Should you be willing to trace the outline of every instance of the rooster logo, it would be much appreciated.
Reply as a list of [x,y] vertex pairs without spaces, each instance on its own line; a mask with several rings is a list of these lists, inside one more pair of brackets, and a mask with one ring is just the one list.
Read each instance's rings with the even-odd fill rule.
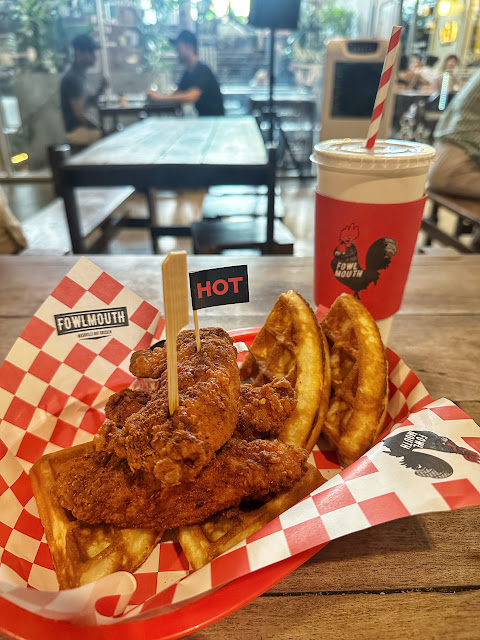
[[359,227],[353,223],[348,226],[344,227],[340,233],[338,246],[334,249],[334,257],[331,263],[332,269],[337,280],[352,290],[356,298],[360,299],[359,292],[367,288],[372,281],[375,286],[380,276],[379,271],[388,267],[392,258],[397,252],[397,245],[394,239],[385,237],[377,240],[369,247],[365,260],[365,268],[359,265],[357,249],[354,242],[359,236]]
[[400,463],[404,466],[413,470],[416,476],[442,479],[450,476],[454,473],[452,466],[441,458],[425,452],[424,449],[461,455],[469,462],[480,464],[480,455],[469,449],[459,446],[448,438],[427,430],[417,431],[410,430],[406,432],[401,432],[387,438],[382,444],[388,449],[384,452],[394,457],[401,458]]

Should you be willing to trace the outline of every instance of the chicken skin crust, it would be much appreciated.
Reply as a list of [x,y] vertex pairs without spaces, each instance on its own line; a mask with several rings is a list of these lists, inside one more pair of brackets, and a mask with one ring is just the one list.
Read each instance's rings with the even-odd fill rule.
[[[137,351],[132,354],[130,362],[130,371],[135,377],[158,379],[166,372],[167,366],[167,352],[165,346],[157,348]],[[185,330],[180,332],[177,338],[177,356],[179,360],[184,350],[189,354],[192,341],[195,337],[194,331],[189,330]],[[218,327],[200,328],[200,337],[203,347],[203,341],[205,338],[210,339],[215,337],[226,340],[233,345],[233,340],[230,336],[223,328]]]
[[295,408],[296,404],[295,390],[286,378],[280,378],[271,382],[258,387],[242,383],[240,391],[240,408],[238,422],[233,437],[248,440],[278,438],[282,427]]
[[257,500],[291,488],[300,478],[306,469],[307,451],[284,444],[277,440],[256,440],[249,442],[232,438],[218,453],[208,466],[202,470],[194,481],[177,486],[166,487],[148,472],[131,470],[125,459],[121,459],[113,453],[95,451],[69,463],[60,473],[55,488],[60,504],[71,512],[76,519],[92,524],[103,522],[120,527],[132,527],[166,529],[200,522],[219,511],[239,504],[246,498]]
[[[114,421],[107,419],[95,439],[96,450],[115,453],[118,457],[126,459],[131,470],[141,470],[151,473],[165,485],[175,485],[193,480],[232,435],[238,420],[240,383],[236,351],[231,337],[222,329],[200,329],[201,350],[197,352],[194,331],[182,331],[177,344],[179,400],[179,407],[169,416],[165,348],[155,349],[150,353],[133,360],[132,371],[140,371],[150,376],[159,374],[159,388],[148,403],[125,419],[123,428],[118,428]],[[141,361],[142,367],[135,366]]]
[[152,398],[152,392],[147,390],[134,390],[126,388],[114,394],[108,400],[105,407],[105,412],[106,418],[112,421],[119,428],[123,427],[126,419],[144,407]]

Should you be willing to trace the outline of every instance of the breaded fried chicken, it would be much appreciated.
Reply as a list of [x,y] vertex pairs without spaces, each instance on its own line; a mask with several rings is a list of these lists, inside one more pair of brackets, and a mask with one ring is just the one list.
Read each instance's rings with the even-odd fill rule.
[[293,411],[296,405],[295,392],[289,381],[283,377],[272,382],[259,387],[255,387],[249,384],[241,384],[240,395],[240,408],[238,422],[233,437],[241,438],[249,441],[259,438],[265,439],[278,437],[282,426]]
[[80,459],[69,461],[59,475],[55,490],[61,505],[70,511],[78,519],[91,524],[103,522],[121,527],[134,527],[162,529],[197,523],[219,511],[238,504],[246,498],[258,499],[291,488],[302,476],[306,467],[307,451],[284,444],[277,440],[266,441],[258,440],[249,442],[232,438],[220,451],[209,465],[202,470],[194,481],[176,486],[165,487],[153,475],[143,471],[132,472],[126,461],[111,453],[94,451]]
[[[167,354],[165,346],[152,349],[142,350],[133,353],[130,362],[130,371],[135,377],[159,379],[166,372],[167,366]],[[180,360],[184,352],[189,353],[192,339],[193,332],[189,330],[185,330],[179,333],[177,340],[177,349],[178,359]],[[205,337],[211,338],[216,337],[222,339],[226,339],[233,345],[233,340],[225,330],[219,327],[200,328],[200,336],[202,343]]]
[[109,398],[106,404],[105,409],[106,418],[112,421],[119,428],[123,427],[126,419],[127,418],[141,409],[152,399],[152,392],[147,390],[134,390],[126,388],[114,394]]
[[147,354],[133,359],[132,370],[150,376],[160,374],[159,389],[145,406],[125,419],[124,428],[120,429],[111,421],[105,422],[96,438],[97,450],[116,453],[120,458],[125,458],[131,470],[142,470],[152,473],[165,485],[174,485],[194,479],[198,474],[212,459],[215,453],[231,436],[237,423],[240,382],[235,350],[232,338],[222,329],[200,329],[201,350],[197,352],[194,331],[184,331],[179,334],[178,347],[178,370],[179,406],[172,416],[169,415],[166,366],[165,348],[153,350],[154,360]]

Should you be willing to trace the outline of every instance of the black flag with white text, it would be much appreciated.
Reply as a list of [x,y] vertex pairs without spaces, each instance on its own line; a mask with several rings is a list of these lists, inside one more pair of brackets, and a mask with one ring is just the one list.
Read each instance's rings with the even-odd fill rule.
[[248,275],[246,264],[239,266],[230,266],[221,268],[205,270],[189,273],[192,302],[192,306],[194,310],[215,306],[248,302],[249,300]]

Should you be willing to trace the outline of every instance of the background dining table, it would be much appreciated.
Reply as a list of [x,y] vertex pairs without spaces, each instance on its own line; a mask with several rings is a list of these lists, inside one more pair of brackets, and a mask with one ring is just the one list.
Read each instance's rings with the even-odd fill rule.
[[[246,638],[286,640],[319,638],[363,640],[416,637],[433,640],[439,638],[480,639],[478,616],[480,601],[480,506],[450,512],[408,517],[355,533],[332,542],[263,595],[228,617],[194,633],[191,638],[197,640]],[[418,375],[434,399],[447,396],[480,423],[479,357],[480,353],[480,256],[419,256],[414,257],[402,308],[395,318],[389,344]],[[313,262],[311,258],[259,257],[188,257],[189,268],[193,270],[230,264],[248,264],[251,302],[199,311],[199,319],[202,326],[220,324],[228,329],[261,326],[281,291],[296,289],[313,303]],[[37,308],[77,260],[76,256],[54,257],[0,257],[0,363]],[[162,308],[161,275],[161,258],[157,256],[93,256],[93,261],[142,297]]]
[[152,117],[136,123],[93,144],[84,150],[70,157],[58,170],[73,252],[83,254],[86,250],[79,219],[80,213],[76,196],[76,187],[107,187],[132,186],[147,196],[149,218],[136,220],[142,226],[149,228],[152,235],[153,247],[156,253],[155,238],[161,235],[191,235],[190,227],[166,227],[157,224],[155,189],[205,189],[214,185],[262,185],[268,188],[265,242],[268,254],[272,252],[273,245],[275,193],[275,150],[271,147],[268,151],[253,115],[238,118],[218,117],[188,118]]
[[[98,111],[100,128],[103,136],[119,130],[119,121],[126,117],[134,117],[138,119],[143,119],[151,115],[171,115],[178,116],[182,115],[182,106],[176,101],[154,102],[146,100],[144,96],[128,96],[125,103],[119,99],[103,101],[98,104]],[[106,121],[110,119],[112,123],[108,131]]]

